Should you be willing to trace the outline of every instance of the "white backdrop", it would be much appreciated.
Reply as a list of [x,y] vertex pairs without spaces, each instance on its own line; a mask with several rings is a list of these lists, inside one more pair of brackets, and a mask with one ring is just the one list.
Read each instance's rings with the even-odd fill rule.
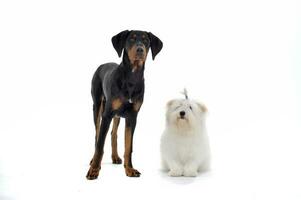
[[[204,1],[35,1],[12,1],[0,2],[0,196],[0,200],[25,199],[122,199],[152,199],[156,198],[181,199],[187,198],[206,199],[301,199],[300,121],[301,79],[301,46],[300,1],[282,0],[224,1],[220,0]],[[159,37],[164,43],[162,51],[153,62],[150,56],[147,61],[145,74],[146,82],[145,102],[140,112],[134,140],[133,164],[143,174],[139,179],[125,177],[123,166],[112,166],[110,158],[110,143],[108,138],[100,177],[95,181],[88,181],[85,177],[93,153],[94,139],[94,130],[92,116],[92,100],[90,94],[90,84],[93,73],[101,63],[121,61],[111,44],[111,37],[126,29],[134,29],[150,31]],[[181,98],[180,92],[185,86],[188,90],[190,97],[204,102],[209,110],[208,127],[213,157],[212,171],[195,178],[170,178],[160,171],[159,142],[164,125],[164,115],[165,103],[172,98]],[[119,130],[119,153],[123,156],[123,122]]]

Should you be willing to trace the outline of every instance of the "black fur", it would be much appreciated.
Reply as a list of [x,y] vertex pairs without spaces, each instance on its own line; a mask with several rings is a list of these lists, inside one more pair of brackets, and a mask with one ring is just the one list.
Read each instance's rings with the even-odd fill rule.
[[[104,109],[101,117],[102,117],[98,139],[96,137],[95,148],[94,161],[91,162],[91,167],[87,175],[87,179],[92,179],[97,178],[98,173],[93,178],[93,173],[89,173],[90,172],[100,167],[101,157],[99,161],[97,156],[101,155],[102,158],[104,144],[107,132],[113,117],[117,115],[126,119],[126,127],[131,128],[133,137],[136,124],[136,120],[139,109],[134,109],[137,103],[142,104],[144,96],[144,70],[145,58],[141,65],[134,72],[134,65],[129,55],[129,51],[133,48],[142,47],[147,55],[149,48],[151,48],[153,60],[160,51],[163,45],[160,39],[151,33],[142,31],[131,31],[125,30],[112,37],[112,43],[119,57],[123,54],[122,62],[119,65],[115,63],[109,63],[101,65],[96,71],[92,80],[92,87],[91,91],[93,100],[93,110],[95,127],[97,124],[97,117],[99,112],[102,99],[104,104]],[[122,103],[118,109],[114,109],[112,106],[114,100],[120,99]]]

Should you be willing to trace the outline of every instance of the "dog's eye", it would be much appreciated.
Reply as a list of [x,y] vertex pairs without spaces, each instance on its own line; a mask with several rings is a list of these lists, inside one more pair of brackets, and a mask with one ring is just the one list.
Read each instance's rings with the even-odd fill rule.
[[182,106],[177,106],[177,108],[176,106],[174,110],[176,110],[180,108]]
[[135,42],[136,39],[134,38],[130,38],[131,43],[132,42]]
[[189,106],[190,110],[192,110],[192,108],[193,107]]
[[145,41],[144,44],[146,48],[147,46],[147,49],[150,45],[148,41]]

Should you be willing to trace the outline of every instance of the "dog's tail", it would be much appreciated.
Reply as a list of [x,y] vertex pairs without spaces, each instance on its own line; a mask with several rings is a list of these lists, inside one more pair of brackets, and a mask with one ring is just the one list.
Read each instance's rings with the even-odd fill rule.
[[188,95],[187,90],[185,87],[184,90],[182,93],[185,97],[185,99],[188,99]]

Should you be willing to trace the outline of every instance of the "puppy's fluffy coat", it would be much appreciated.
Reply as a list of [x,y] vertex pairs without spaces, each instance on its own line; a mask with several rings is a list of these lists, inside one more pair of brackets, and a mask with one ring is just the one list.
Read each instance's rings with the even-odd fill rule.
[[187,95],[185,93],[186,99],[176,99],[172,100],[167,103],[166,120],[166,127],[161,138],[161,151],[162,165],[163,169],[168,170],[168,176],[184,176],[195,177],[199,172],[208,170],[210,165],[210,151],[207,133],[206,134],[205,120],[207,109],[203,104],[188,99]]

